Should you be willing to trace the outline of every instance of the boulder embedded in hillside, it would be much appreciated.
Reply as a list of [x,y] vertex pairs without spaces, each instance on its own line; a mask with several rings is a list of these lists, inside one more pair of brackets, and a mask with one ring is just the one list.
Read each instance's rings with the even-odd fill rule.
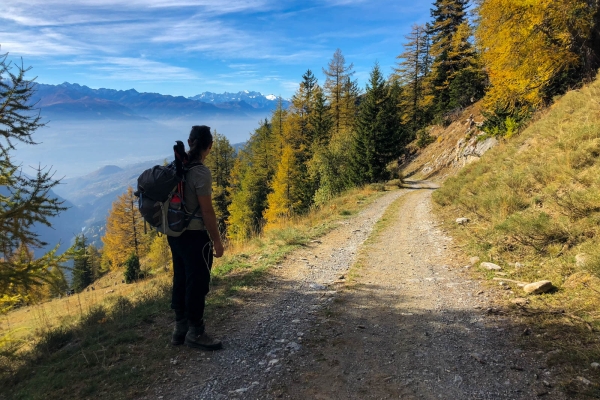
[[458,218],[457,220],[456,218],[456,223],[460,225],[464,225],[470,222],[470,219],[468,218]]
[[503,268],[498,265],[493,263],[487,262],[482,262],[480,265],[481,268],[489,270],[495,270],[497,271],[502,269]]
[[555,288],[551,282],[552,281],[545,280],[544,281],[534,282],[536,283],[531,283],[523,287],[523,288],[526,293],[533,294],[539,294],[546,293]]
[[587,260],[587,255],[583,253],[582,253],[575,255],[576,265],[578,267],[584,267]]

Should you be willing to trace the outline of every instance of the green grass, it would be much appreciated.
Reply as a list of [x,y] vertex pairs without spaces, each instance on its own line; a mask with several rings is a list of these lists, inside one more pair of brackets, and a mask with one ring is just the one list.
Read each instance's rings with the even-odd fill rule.
[[[32,310],[17,310],[4,317],[11,321],[10,332],[0,332],[0,337],[25,330],[31,333],[19,342],[27,344],[13,351],[9,345],[0,348],[0,399],[51,399],[74,398],[122,399],[137,398],[145,394],[147,389],[160,380],[173,378],[170,360],[178,351],[169,345],[173,318],[170,307],[170,274],[164,273],[136,284],[114,286],[111,281],[102,285],[102,294],[96,303],[85,303],[83,307],[69,303],[66,299],[46,303],[38,307],[45,323],[36,323],[36,312],[24,312]],[[213,270],[210,294],[207,298],[206,318],[213,326],[226,321],[236,305],[231,298],[243,298],[248,289],[258,290],[269,274],[270,268],[280,262],[294,250],[338,227],[337,221],[347,218],[336,210],[343,209],[355,214],[384,193],[366,188],[350,191],[321,208],[252,240],[228,248],[225,256],[216,260]],[[118,293],[104,295],[106,289],[115,289]],[[48,316],[61,314],[54,318]]]
[[[548,279],[558,288],[557,292],[541,296],[532,296],[528,307],[539,313],[524,318],[524,323],[531,324],[540,334],[527,341],[529,345],[545,350],[556,348],[563,349],[552,361],[566,372],[561,386],[569,393],[600,395],[597,387],[587,388],[573,382],[577,375],[600,383],[600,373],[589,368],[591,361],[600,362],[600,344],[596,333],[600,328],[600,218],[600,80],[584,88],[568,93],[553,106],[539,115],[522,134],[502,143],[490,151],[478,162],[467,166],[455,177],[449,179],[432,195],[446,223],[470,255],[477,255],[484,261],[491,261],[501,265],[511,279],[530,282]],[[469,225],[459,226],[453,222],[457,217],[471,218]],[[585,254],[585,263],[576,263],[576,256]],[[481,276],[491,279],[494,274],[480,272]],[[524,264],[520,269],[515,266],[516,262]],[[523,297],[522,291],[515,294]]]

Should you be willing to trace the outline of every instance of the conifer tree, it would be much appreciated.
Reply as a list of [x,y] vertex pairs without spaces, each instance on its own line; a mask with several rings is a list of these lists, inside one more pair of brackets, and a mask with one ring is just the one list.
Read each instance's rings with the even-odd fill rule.
[[231,197],[230,186],[231,174],[235,157],[235,151],[226,137],[214,131],[213,144],[211,152],[205,161],[205,163],[212,173],[213,190],[213,200],[215,212],[221,234],[225,233],[225,222],[229,216],[228,208],[231,203]]
[[353,64],[347,65],[344,57],[340,49],[337,49],[329,63],[327,69],[323,68],[323,72],[326,77],[324,88],[330,105],[334,123],[333,132],[333,136],[337,136],[353,122],[348,120],[349,113],[353,111],[352,106],[356,99],[351,97],[354,95],[355,83],[351,78],[354,73],[353,68]]
[[105,271],[102,270],[102,254],[100,250],[93,244],[89,244],[86,250],[91,268],[92,276],[92,282],[96,281],[102,276]]
[[136,281],[140,278],[141,272],[141,268],[139,258],[135,253],[131,253],[124,262],[124,266],[125,268],[124,273],[124,277],[125,283],[129,284]]
[[297,167],[298,162],[295,150],[290,143],[285,145],[279,165],[272,186],[273,191],[267,195],[268,207],[265,211],[264,217],[267,223],[267,228],[278,224],[297,213],[298,208],[302,205],[302,197],[300,181],[301,177]]
[[80,292],[93,282],[93,278],[92,265],[89,254],[87,253],[88,247],[86,242],[86,238],[84,234],[80,234],[75,237],[75,243],[69,250],[69,257],[73,260],[72,281],[71,287],[77,292]]
[[477,53],[471,43],[472,33],[471,28],[467,22],[463,22],[457,29],[451,40],[450,47],[448,53],[448,64],[450,68],[450,72],[448,78],[449,83],[448,88],[449,101],[448,108],[451,109],[464,107],[482,98],[484,94],[486,78]]
[[147,251],[149,235],[144,236],[144,223],[137,207],[137,200],[133,193],[133,189],[130,185],[125,193],[119,196],[113,203],[112,208],[107,218],[106,229],[105,235],[101,238],[104,244],[103,255],[110,263],[112,269],[121,268],[132,253],[137,256],[146,255]]
[[331,114],[331,108],[328,104],[323,90],[316,84],[313,95],[314,101],[312,111],[309,116],[310,135],[313,152],[321,148],[325,147],[329,144],[334,124],[333,118]]
[[478,45],[482,50],[483,62],[489,73],[490,87],[485,97],[485,104],[487,109],[511,112],[525,110],[542,104],[570,85],[574,85],[584,77],[589,77],[596,73],[600,59],[600,5],[597,1],[575,0],[536,0],[529,2],[519,2],[504,0],[482,0],[477,10],[479,16],[476,34]]
[[[275,136],[277,132],[269,122],[265,121],[254,132],[236,160],[232,172],[232,200],[228,210],[230,215],[228,221],[228,236],[235,240],[244,239],[261,230],[263,225],[263,214],[267,206],[267,195],[271,190],[270,185],[283,145],[283,139]],[[274,113],[274,117],[281,120],[281,126],[277,126],[277,130],[283,130],[285,111],[278,107]],[[278,121],[273,125],[280,125]]]
[[398,157],[402,143],[402,139],[396,106],[390,87],[384,79],[377,63],[371,72],[365,95],[360,107],[352,149],[352,180],[357,184],[376,182],[388,179],[387,164]]
[[393,78],[397,81],[402,88],[402,94],[399,103],[402,119],[404,124],[410,127],[413,136],[427,122],[428,95],[425,90],[425,80],[431,68],[431,58],[429,53],[430,45],[429,29],[423,25],[413,25],[412,29],[410,34],[406,36],[407,41],[404,45],[404,52],[396,58],[399,60]]
[[433,9],[431,9],[431,15],[434,19],[430,29],[432,43],[431,52],[433,59],[432,69],[429,83],[433,92],[433,104],[437,113],[443,113],[449,110],[451,100],[449,86],[452,75],[457,72],[458,65],[457,60],[451,60],[450,55],[453,39],[460,26],[466,22],[467,18],[467,14],[468,0],[436,0]]
[[65,209],[60,201],[50,195],[50,190],[59,183],[53,177],[53,171],[38,168],[33,178],[21,173],[20,167],[12,161],[11,156],[16,144],[35,145],[33,133],[43,125],[40,115],[31,104],[31,98],[34,93],[34,82],[25,78],[28,69],[13,65],[5,55],[0,55],[0,296],[8,292],[9,288],[25,288],[41,284],[53,278],[47,271],[60,268],[66,257],[56,255],[57,248],[36,259],[24,261],[15,256],[21,248],[38,248],[45,245],[34,231],[34,224],[50,225],[50,219]]

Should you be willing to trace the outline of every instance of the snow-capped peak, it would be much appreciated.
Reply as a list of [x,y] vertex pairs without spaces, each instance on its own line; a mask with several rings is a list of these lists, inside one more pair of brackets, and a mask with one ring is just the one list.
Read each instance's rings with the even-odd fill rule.
[[268,95],[266,95],[265,98],[272,101],[277,99],[277,96],[276,96],[272,94]]

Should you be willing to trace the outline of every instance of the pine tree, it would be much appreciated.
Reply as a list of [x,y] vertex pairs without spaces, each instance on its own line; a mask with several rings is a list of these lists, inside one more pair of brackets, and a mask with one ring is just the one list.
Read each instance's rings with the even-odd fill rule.
[[311,138],[312,148],[313,152],[328,145],[330,141],[334,122],[331,112],[331,107],[327,104],[327,100],[323,91],[318,85],[316,85],[313,93],[314,101],[312,111],[309,116],[309,120],[308,124],[310,128],[310,132],[309,137]]
[[124,263],[125,270],[124,271],[124,277],[125,283],[129,284],[134,282],[141,278],[141,270],[139,258],[135,253],[131,253],[127,258]]
[[65,209],[61,201],[51,197],[50,190],[59,183],[53,177],[53,171],[38,168],[33,178],[23,174],[18,166],[11,159],[11,152],[16,149],[15,144],[32,145],[36,144],[32,134],[43,125],[39,114],[32,105],[31,98],[34,93],[34,81],[24,78],[29,69],[13,65],[7,60],[8,54],[0,55],[0,296],[8,292],[9,288],[25,288],[41,284],[53,278],[47,271],[61,267],[66,258],[56,255],[57,248],[37,259],[33,258],[26,262],[18,261],[15,255],[21,248],[38,248],[47,244],[40,241],[34,230],[35,223],[50,226],[50,219]]
[[460,26],[466,22],[467,18],[467,14],[468,0],[436,0],[434,7],[431,11],[431,15],[434,19],[430,29],[432,43],[431,52],[433,59],[432,69],[429,83],[432,87],[434,108],[437,113],[443,113],[449,110],[451,101],[449,85],[452,75],[458,71],[457,68],[459,64],[456,59],[450,59],[450,54],[452,47],[453,39]]
[[355,82],[351,80],[353,73],[353,63],[346,67],[346,61],[340,49],[337,49],[328,65],[328,69],[322,68],[326,78],[324,89],[330,105],[334,123],[333,132],[333,136],[339,136],[341,132],[348,128],[350,123],[353,122],[348,120],[349,113],[353,112],[352,107],[355,102],[356,98],[352,98]]
[[92,277],[92,282],[96,281],[102,276],[104,272],[102,268],[102,253],[95,245],[91,244],[87,246],[86,253],[88,254],[89,262],[91,267]]
[[72,282],[71,286],[76,292],[80,292],[93,282],[93,278],[92,265],[89,254],[87,253],[88,247],[86,242],[86,238],[84,234],[80,234],[75,237],[75,243],[69,250],[69,255],[73,262],[73,267]]
[[402,88],[402,93],[399,103],[402,119],[404,124],[409,126],[413,136],[428,120],[427,110],[428,106],[427,101],[424,82],[431,68],[431,58],[429,53],[430,45],[430,38],[428,28],[423,25],[413,25],[412,29],[410,34],[406,36],[407,41],[404,45],[404,52],[396,58],[400,60],[395,69],[394,80],[397,81]]
[[220,232],[224,235],[226,231],[225,222],[229,216],[228,208],[231,203],[230,181],[235,157],[235,151],[226,137],[220,134],[215,131],[214,133],[212,150],[205,161],[205,163],[212,173],[213,185],[212,189],[213,193],[213,201]]
[[111,268],[121,268],[132,253],[138,257],[147,253],[149,235],[144,236],[144,223],[137,207],[137,201],[133,193],[133,187],[128,187],[126,192],[117,198],[113,203],[112,208],[107,218],[106,231],[102,241],[104,243],[103,256],[110,261]]
[[[278,107],[273,116],[277,120],[273,124],[266,121],[259,126],[251,136],[246,145],[237,158],[232,171],[232,200],[228,210],[230,215],[228,221],[228,237],[234,240],[242,240],[261,230],[263,225],[263,214],[267,206],[267,195],[271,191],[270,183],[282,150],[284,137],[275,137],[279,131],[283,132],[286,112]],[[276,131],[273,126],[278,126]]]
[[395,102],[390,88],[382,75],[378,64],[376,64],[371,72],[365,95],[360,107],[352,151],[352,163],[353,181],[357,184],[376,182],[388,179],[387,165],[398,157],[402,143],[402,137]]

